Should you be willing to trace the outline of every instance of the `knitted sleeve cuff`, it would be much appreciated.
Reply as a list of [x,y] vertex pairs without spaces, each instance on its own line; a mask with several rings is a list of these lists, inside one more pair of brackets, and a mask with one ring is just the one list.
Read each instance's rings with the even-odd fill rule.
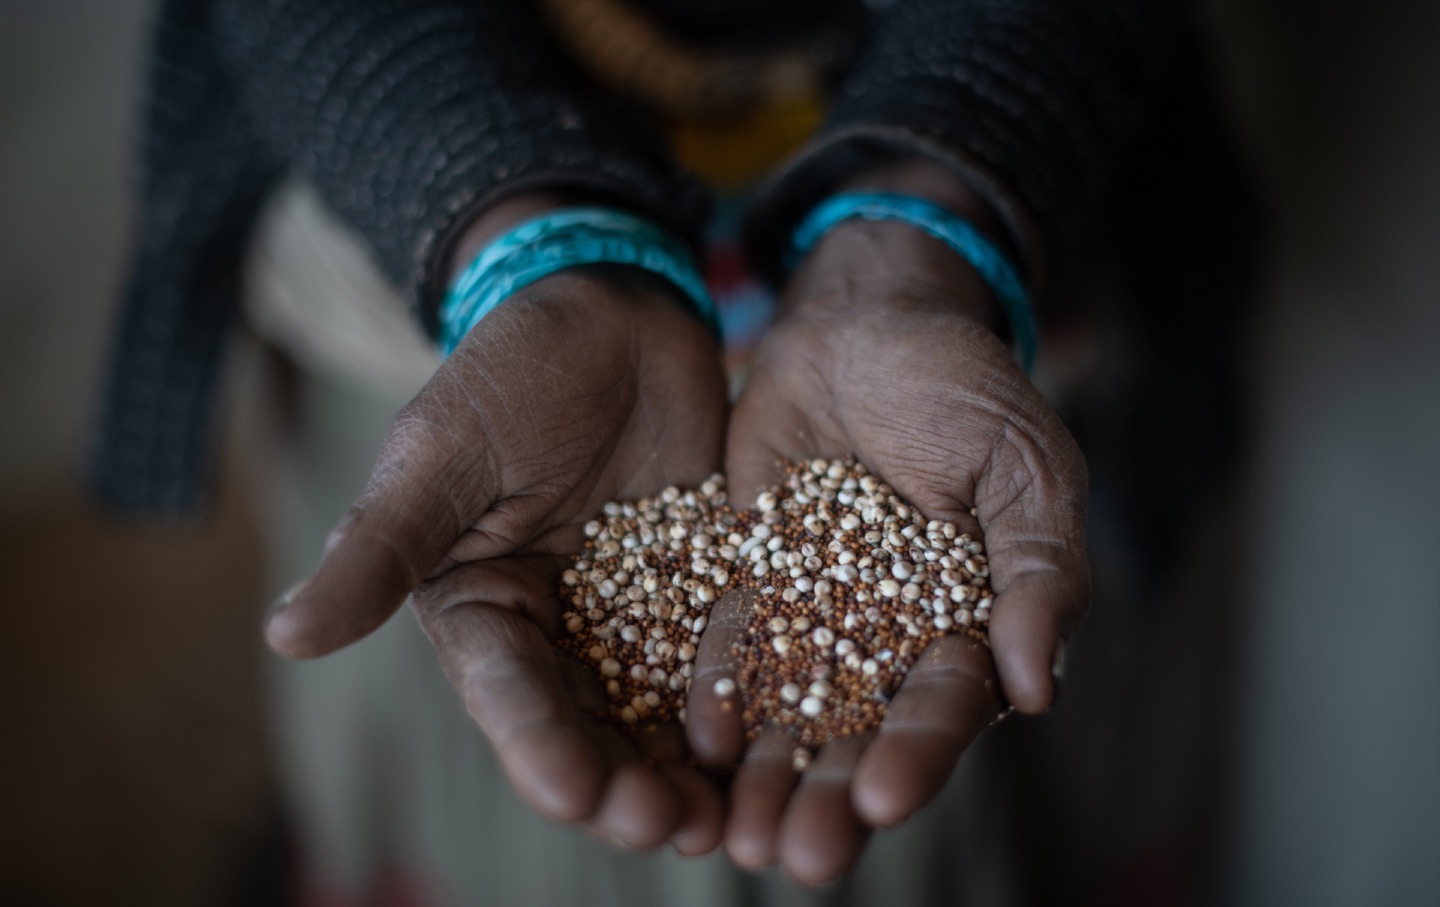
[[942,164],[989,202],[1008,230],[1032,286],[1042,281],[1051,245],[1070,219],[1097,195],[1115,161],[1151,107],[1185,34],[1189,4],[1125,0],[900,0],[886,11],[870,44],[840,89],[823,134],[768,186],[751,222],[750,243],[760,269],[774,276],[777,242],[837,181],[862,166],[886,157],[919,156]]
[[275,154],[315,185],[329,204],[367,239],[385,273],[411,299],[424,325],[433,333],[445,255],[454,236],[479,209],[528,188],[572,188],[611,199],[656,221],[683,239],[694,242],[707,212],[704,191],[672,164],[656,126],[637,111],[594,92],[555,46],[532,4],[521,0],[266,0],[216,0],[213,32],[251,120]]
[[768,181],[759,194],[746,224],[746,246],[751,260],[764,276],[776,283],[782,278],[781,255],[788,248],[795,225],[813,208],[836,189],[839,183],[863,168],[886,161],[907,158],[923,158],[944,167],[988,204],[1004,225],[1009,242],[1017,252],[1021,269],[1032,288],[1042,281],[1046,253],[1044,237],[1027,205],[984,163],[971,154],[905,128],[875,124],[854,126],[831,131],[812,143]]

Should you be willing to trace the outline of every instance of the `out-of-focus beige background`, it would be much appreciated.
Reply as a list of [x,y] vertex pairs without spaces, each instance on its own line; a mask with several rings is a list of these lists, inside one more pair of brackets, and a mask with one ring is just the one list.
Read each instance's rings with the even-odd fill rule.
[[[1226,93],[1273,218],[1274,238],[1244,370],[1256,405],[1252,453],[1239,481],[1230,551],[1209,552],[1198,568],[1231,575],[1240,613],[1228,763],[1221,772],[1226,823],[1214,872],[1227,901],[1246,904],[1434,904],[1440,901],[1440,73],[1440,6],[1403,0],[1356,4],[1225,0],[1208,16]],[[131,153],[144,35],[145,0],[0,0],[0,689],[5,717],[0,768],[0,904],[262,904],[283,898],[287,845],[267,766],[258,684],[261,565],[241,458],[232,454],[215,521],[183,538],[108,526],[85,510],[74,482],[102,344],[125,250]],[[237,427],[252,389],[241,367],[230,388]]]

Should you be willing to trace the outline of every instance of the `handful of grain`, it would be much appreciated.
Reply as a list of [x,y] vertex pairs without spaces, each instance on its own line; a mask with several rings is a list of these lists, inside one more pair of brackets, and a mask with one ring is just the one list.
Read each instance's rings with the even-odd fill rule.
[[[950,523],[928,521],[855,460],[818,460],[791,466],[784,485],[761,494],[754,509],[737,513],[728,506],[723,477],[716,475],[691,492],[669,487],[656,498],[604,507],[604,518],[586,525],[586,549],[562,577],[561,600],[570,602],[561,648],[594,665],[612,700],[611,716],[625,726],[683,716],[695,653],[714,602],[728,590],[747,590],[746,628],[734,651],[745,727],[749,738],[768,728],[784,728],[799,745],[796,767],[802,767],[810,752],[833,738],[873,730],[909,668],[932,639],[961,632],[985,643],[991,596],[983,545]],[[738,692],[727,678],[716,683],[718,695]]]

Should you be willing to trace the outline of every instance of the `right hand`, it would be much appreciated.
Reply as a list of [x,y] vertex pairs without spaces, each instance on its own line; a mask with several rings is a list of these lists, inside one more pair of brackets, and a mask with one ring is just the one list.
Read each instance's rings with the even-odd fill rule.
[[331,536],[314,575],[272,610],[265,628],[270,647],[291,657],[319,657],[355,642],[385,623],[407,598],[472,718],[493,744],[513,786],[533,808],[556,820],[584,823],[600,837],[631,847],[652,847],[668,841],[684,854],[705,853],[718,845],[724,806],[712,783],[686,764],[679,728],[643,753],[596,715],[606,696],[590,670],[552,647],[564,608],[556,596],[558,573],[582,546],[582,527],[606,501],[651,495],[668,485],[694,486],[720,467],[726,411],[725,387],[716,346],[704,327],[678,303],[673,287],[640,271],[599,265],[556,273],[515,294],[474,329],[394,421],[366,488]]

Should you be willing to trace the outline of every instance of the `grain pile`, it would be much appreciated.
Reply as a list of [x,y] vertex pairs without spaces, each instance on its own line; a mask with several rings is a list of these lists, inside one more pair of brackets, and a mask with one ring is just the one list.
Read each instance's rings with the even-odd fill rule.
[[735,651],[738,685],[722,679],[714,691],[721,696],[740,694],[743,720],[750,738],[766,728],[784,728],[797,743],[796,765],[802,768],[811,751],[833,738],[873,730],[909,668],[932,639],[959,632],[984,642],[992,598],[983,546],[951,523],[927,520],[854,460],[817,460],[791,466],[784,485],[761,494],[754,509],[737,514],[728,505],[722,476],[714,476],[694,492],[670,488],[654,499],[605,506],[604,518],[586,526],[586,549],[562,579],[562,601],[570,602],[562,648],[594,665],[612,698],[612,717],[626,726],[683,716],[695,651],[715,600],[729,589],[750,590],[746,629]]
[[659,496],[630,503],[606,503],[601,518],[585,525],[586,546],[573,566],[562,573],[560,597],[571,606],[563,616],[568,636],[560,640],[559,647],[594,666],[612,702],[612,717],[628,728],[643,720],[683,720],[684,702],[694,668],[694,657],[713,602],[731,585],[730,566],[738,561],[738,549],[727,541],[738,521],[727,504],[723,476],[715,475],[693,491],[667,487]]

